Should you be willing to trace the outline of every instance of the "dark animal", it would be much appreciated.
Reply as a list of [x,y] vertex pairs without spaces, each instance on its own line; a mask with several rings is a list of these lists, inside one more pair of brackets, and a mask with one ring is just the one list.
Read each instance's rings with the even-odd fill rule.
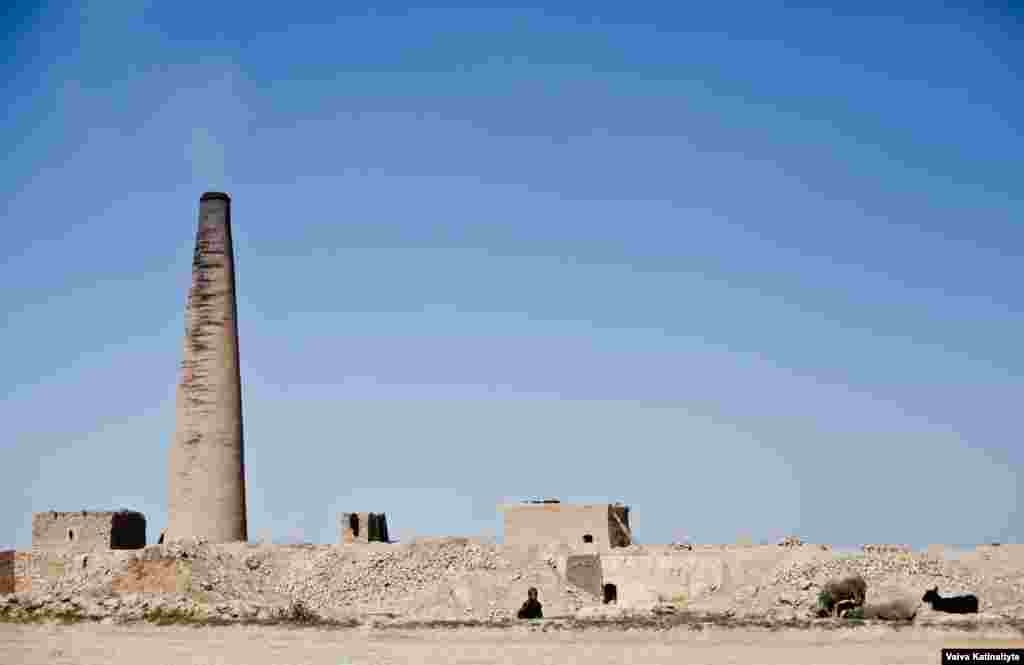
[[978,613],[979,609],[979,601],[976,595],[970,594],[943,598],[938,593],[938,587],[926,591],[921,600],[930,604],[935,611],[956,614],[963,614]]
[[850,609],[863,606],[866,597],[867,585],[865,580],[858,574],[841,580],[834,580],[827,583],[819,596],[819,609],[823,615],[834,615],[841,604]]
[[542,605],[538,602],[537,597],[538,592],[536,588],[532,587],[528,591],[528,599],[519,610],[517,615],[519,619],[539,619],[543,617],[542,612]]

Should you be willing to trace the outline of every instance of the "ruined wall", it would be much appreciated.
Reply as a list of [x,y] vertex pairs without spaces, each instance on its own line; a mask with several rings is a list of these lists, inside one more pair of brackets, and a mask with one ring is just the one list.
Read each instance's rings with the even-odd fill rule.
[[14,565],[15,551],[10,550],[0,551],[0,593],[13,593],[15,589]]
[[[643,551],[624,553],[608,552],[601,555],[602,582],[616,586],[619,605],[642,606],[662,601],[671,601],[688,605],[695,602],[707,601],[717,594],[730,594],[737,588],[746,584],[757,583],[777,565],[792,554],[785,548],[773,546],[744,547],[714,546],[687,551],[681,551],[666,547],[645,547]],[[814,551],[805,555],[809,560],[815,558],[828,558],[831,554],[824,551]]]
[[571,555],[567,557],[565,567],[567,582],[596,596],[602,596],[603,578],[600,555],[594,554],[585,554],[583,555]]
[[191,572],[191,564],[185,560],[169,558],[159,559],[140,559],[129,561],[125,570],[116,574],[111,581],[111,590],[116,593],[185,593],[190,590]]
[[629,544],[628,531],[624,531],[612,515],[613,510],[628,527],[628,509],[622,506],[614,506],[607,504],[578,504],[546,503],[542,504],[515,504],[503,506],[504,520],[504,542],[506,546],[517,547],[564,545],[587,552],[605,551],[614,547],[621,547]]
[[[0,590],[13,586],[13,592],[64,593],[88,587],[95,591],[109,591],[117,593],[183,593],[189,589],[193,562],[169,555],[164,549],[153,546],[139,550],[96,550],[87,552],[54,551],[34,550],[0,554]],[[9,569],[13,553],[13,572],[5,575],[4,571]]]
[[31,557],[30,553],[9,550],[0,553],[0,593],[20,593],[32,590]]
[[34,551],[11,551],[0,553],[0,592],[14,593],[33,592],[45,592],[53,588],[69,575],[74,575],[83,569],[82,562],[88,560],[88,554],[81,553]]
[[389,542],[387,525],[385,513],[375,513],[361,512],[359,513],[340,513],[339,520],[340,544],[352,543]]
[[79,552],[107,549],[137,549],[146,545],[146,521],[143,514],[133,511],[92,511],[60,512],[34,513],[32,526],[33,548],[46,551]]
[[35,551],[29,552],[18,552],[17,556],[20,564],[16,579],[20,587],[17,591],[45,592],[60,587],[61,583],[72,579],[77,580],[82,578],[89,555],[85,553]]

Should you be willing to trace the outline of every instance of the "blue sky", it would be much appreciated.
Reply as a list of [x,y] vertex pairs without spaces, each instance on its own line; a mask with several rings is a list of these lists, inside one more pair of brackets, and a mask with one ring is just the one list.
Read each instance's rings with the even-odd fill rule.
[[335,542],[338,511],[386,511],[394,535],[501,534],[497,503],[536,496],[629,503],[641,542],[762,540],[792,533],[820,543],[1022,541],[1020,397],[1024,389],[1024,299],[1020,289],[1024,239],[1024,19],[1004,4],[905,3],[897,16],[889,3],[857,3],[857,11],[789,3],[681,3],[674,9],[597,2],[487,9],[322,4],[90,3],[15,8],[0,22],[5,121],[0,127],[0,213],[2,217],[0,423],[4,478],[0,486],[0,547],[30,546],[32,511],[129,508],[145,511],[153,539],[166,520],[166,465],[199,195],[222,188],[233,196],[251,538]]

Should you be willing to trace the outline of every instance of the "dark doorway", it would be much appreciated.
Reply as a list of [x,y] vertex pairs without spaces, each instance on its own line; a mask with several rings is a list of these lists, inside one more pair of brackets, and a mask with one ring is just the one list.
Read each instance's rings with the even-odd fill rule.
[[583,542],[586,543],[593,543],[593,538],[592,534],[584,534],[583,537]]
[[349,527],[351,530],[354,539],[359,537],[359,519],[358,515],[354,514],[350,514],[349,519]]
[[608,583],[610,584],[604,584],[603,589],[603,602],[606,604],[617,603],[617,589],[616,585]]
[[112,516],[109,544],[110,549],[140,549],[146,546],[146,519],[141,513],[126,510],[119,511]]
[[368,525],[367,540],[371,542],[388,542],[388,536],[387,532],[386,519],[384,513],[370,513],[368,517]]
[[67,536],[69,541],[73,541],[74,539],[74,533],[72,529],[68,529]]

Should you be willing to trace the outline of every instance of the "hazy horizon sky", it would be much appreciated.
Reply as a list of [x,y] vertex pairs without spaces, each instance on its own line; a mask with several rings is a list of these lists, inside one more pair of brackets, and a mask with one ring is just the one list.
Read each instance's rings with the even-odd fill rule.
[[682,3],[670,9],[601,2],[484,9],[397,6],[374,10],[348,3],[89,2],[14,7],[1,24],[6,122],[1,126],[2,312],[0,548],[30,547],[32,511],[129,508],[146,513],[152,543],[166,522],[166,470],[199,196],[210,189],[230,192],[236,257],[250,540],[336,542],[339,511],[386,511],[392,535],[499,535],[498,503],[534,497],[627,502],[639,542],[763,540],[790,535],[834,544],[1022,542],[1020,398],[1024,391],[1022,264],[1024,240],[1024,18],[1007,3],[900,3],[811,5],[790,3]]

